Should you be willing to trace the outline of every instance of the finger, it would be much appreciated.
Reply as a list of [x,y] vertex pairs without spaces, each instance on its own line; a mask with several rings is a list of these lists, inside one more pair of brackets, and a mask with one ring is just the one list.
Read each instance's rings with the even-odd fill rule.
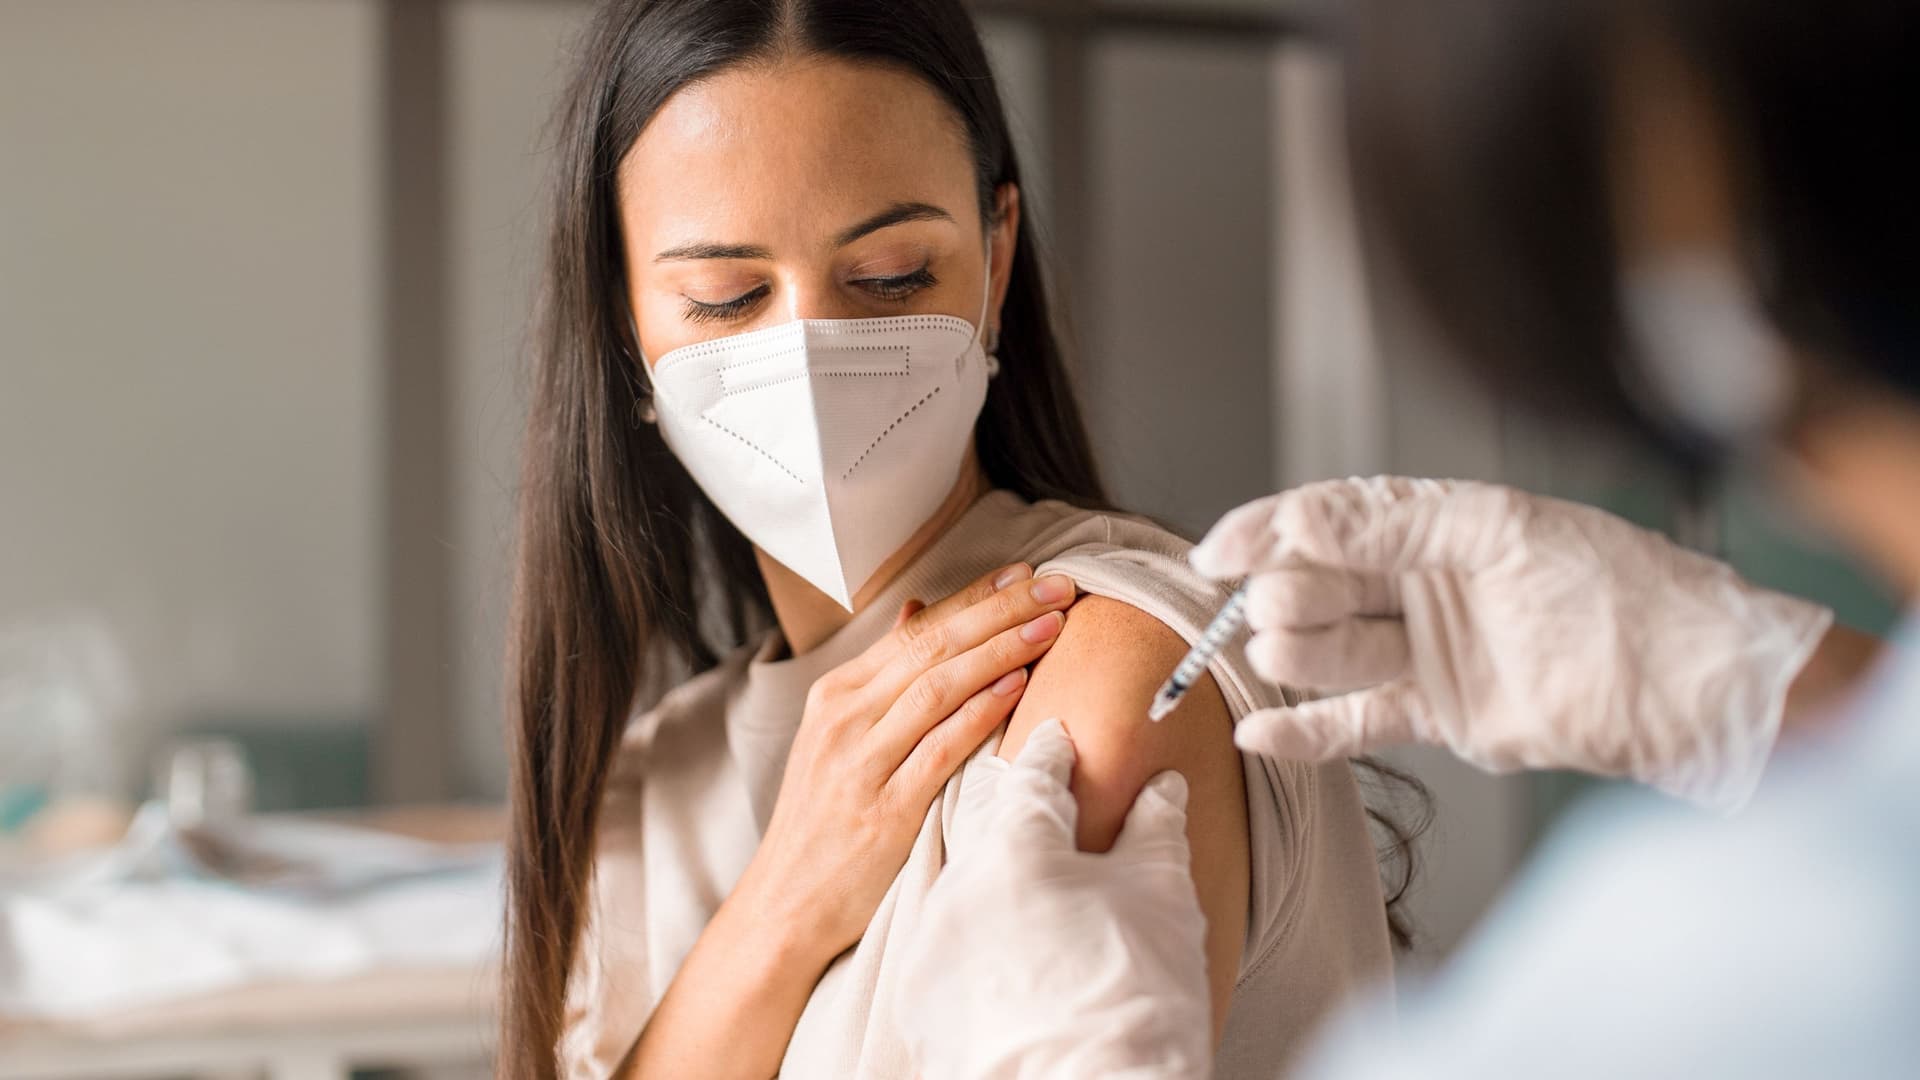
[[1389,486],[1377,481],[1345,481],[1312,485],[1283,494],[1272,524],[1279,541],[1270,556],[1280,565],[1289,558],[1354,570],[1393,574],[1425,569],[1475,570],[1490,565],[1517,546],[1527,507],[1525,494],[1497,485],[1408,480]]
[[910,599],[903,604],[891,629],[898,630],[914,615],[925,608],[925,604],[917,599]]
[[1137,859],[1149,857],[1173,862],[1183,869],[1190,865],[1190,852],[1186,833],[1188,785],[1184,775],[1169,769],[1150,779],[1130,809],[1112,849],[1115,854],[1125,853]]
[[[942,604],[916,614],[891,636],[891,660],[867,681],[874,701],[887,701],[897,697],[932,668],[976,648],[1000,634],[1071,606],[1078,593],[1072,578],[1051,574],[1035,579],[1018,579],[975,603],[958,609]],[[1008,669],[1001,667],[964,691],[972,692]],[[1039,654],[1028,653],[1023,665]],[[946,616],[935,616],[937,610],[947,610]]]
[[1243,577],[1264,561],[1277,540],[1271,524],[1281,496],[1275,495],[1258,499],[1230,511],[1215,524],[1189,554],[1189,563],[1204,576],[1220,579]]
[[1310,702],[1291,708],[1269,709],[1249,714],[1235,727],[1234,742],[1244,751],[1278,759],[1319,762],[1357,756],[1381,747],[1423,741],[1427,705],[1411,682],[1401,681],[1374,688]]
[[[1383,508],[1408,499],[1421,498],[1448,487],[1448,482],[1391,476],[1318,481],[1246,504],[1223,517],[1190,555],[1190,562],[1203,574],[1214,577],[1237,577],[1277,569],[1301,561],[1301,538],[1295,534],[1299,524],[1286,519],[1289,506],[1330,507],[1351,513],[1356,508]],[[1334,566],[1348,565],[1336,545],[1309,547],[1320,554],[1315,560]]]
[[1079,806],[1069,787],[1076,754],[1068,733],[1057,718],[1050,718],[1033,731],[1010,767],[995,783],[986,828],[999,834],[1002,841],[1025,853],[1077,851],[1076,831]]
[[1027,682],[1025,669],[1014,670],[989,687],[972,695],[920,738],[886,783],[893,796],[924,811],[938,792],[995,728],[1006,721],[1019,701]]
[[1384,616],[1401,614],[1398,583],[1392,575],[1354,572],[1339,568],[1303,564],[1254,575],[1247,583],[1246,617],[1249,626],[1256,631],[1283,628],[1305,628],[1327,625],[1353,615]]
[[929,605],[923,605],[923,610],[917,614],[920,621],[934,622],[949,618],[963,610],[982,603],[1020,582],[1032,580],[1034,574],[1031,566],[1023,562],[1006,566],[971,583],[966,587]]
[[920,605],[915,611],[896,621],[893,632],[840,668],[857,682],[864,682],[891,662],[900,639],[910,636],[922,626],[939,621],[956,610],[987,600],[996,594],[1032,577],[1032,568],[1022,562],[999,568],[977,578],[961,589],[930,606],[917,601]]
[[1057,612],[1046,612],[1020,626],[1000,632],[982,644],[926,670],[904,687],[875,723],[871,734],[877,758],[884,767],[898,767],[928,733],[976,693],[1015,671],[1021,672],[1050,648],[1064,625],[1065,616]]
[[1404,621],[1355,617],[1315,628],[1266,630],[1253,635],[1244,650],[1250,665],[1262,678],[1279,685],[1320,690],[1344,690],[1381,684],[1406,676],[1411,667],[1410,644]]
[[1076,751],[1061,721],[1057,718],[1049,718],[1033,730],[1021,751],[1012,761],[1013,768],[1033,770],[1062,788],[1067,788],[1076,758]]

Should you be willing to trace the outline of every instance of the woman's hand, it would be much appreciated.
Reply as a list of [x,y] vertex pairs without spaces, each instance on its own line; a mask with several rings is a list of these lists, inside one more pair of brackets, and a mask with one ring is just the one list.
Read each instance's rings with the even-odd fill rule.
[[1031,568],[1020,565],[997,571],[928,609],[909,602],[893,630],[866,652],[824,676],[812,688],[766,833],[747,869],[686,958],[617,1075],[624,1078],[763,1077],[777,1073],[789,1039],[822,970],[860,936],[904,862],[937,792],[984,739],[1010,715],[1026,686],[1026,666],[1046,652],[1060,633],[1077,588],[1063,575],[1033,580]]
[[1026,668],[1056,640],[1077,589],[1063,575],[1036,579],[1022,564],[996,572],[929,608],[910,603],[893,630],[864,653],[819,679],[812,687],[765,836],[734,895],[765,917],[792,929],[798,954],[821,966],[858,939],[903,863],[937,793],[984,739],[1010,715],[1026,684]]
[[1553,767],[1632,777],[1679,796],[1728,810],[1742,803],[1756,783],[1778,732],[1788,691],[1831,625],[1828,609],[1744,583],[1732,569],[1596,509],[1489,484],[1383,477],[1314,483],[1229,512],[1193,553],[1194,566],[1215,577],[1248,576],[1249,661],[1264,677],[1314,690],[1370,689],[1244,718],[1235,734],[1243,749],[1317,761],[1397,742],[1433,743],[1488,771]]

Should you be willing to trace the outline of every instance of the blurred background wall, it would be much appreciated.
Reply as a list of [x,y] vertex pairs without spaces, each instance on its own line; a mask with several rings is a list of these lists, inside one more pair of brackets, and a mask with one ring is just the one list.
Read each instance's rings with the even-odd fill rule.
[[125,742],[124,782],[138,784],[145,748],[176,727],[232,723],[326,736],[363,728],[381,715],[380,310],[377,8],[363,3],[25,1],[0,5],[0,621],[95,620],[123,645],[139,695]]
[[[125,795],[137,794],[149,755],[172,734],[213,729],[240,737],[260,764],[263,805],[496,799],[504,788],[499,661],[507,602],[525,318],[539,259],[544,124],[587,4],[576,0],[6,0],[0,7],[0,626],[92,621],[119,641],[136,692],[112,744]],[[985,1],[977,4],[1022,144],[1099,444],[1124,501],[1197,533],[1226,508],[1290,482],[1382,470],[1505,479],[1593,499],[1654,524],[1672,524],[1675,495],[1628,450],[1561,446],[1432,365],[1433,344],[1368,261],[1345,195],[1335,60],[1304,32],[1313,8],[1280,2],[1112,3]],[[1477,916],[1571,786],[1561,779],[1484,779],[1429,755],[1411,758],[1440,801],[1419,903],[1432,951],[1444,950]],[[1711,543],[1765,578],[1825,597],[1871,630],[1887,609],[1846,567],[1736,492],[1710,505]]]

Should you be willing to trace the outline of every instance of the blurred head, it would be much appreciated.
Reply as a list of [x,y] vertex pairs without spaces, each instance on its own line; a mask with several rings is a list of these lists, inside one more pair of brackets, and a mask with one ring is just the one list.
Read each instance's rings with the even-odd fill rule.
[[992,236],[986,324],[997,331],[1001,367],[973,433],[980,466],[990,483],[1028,497],[1106,504],[1054,334],[1004,113],[975,29],[957,0],[621,0],[604,5],[588,29],[558,125],[553,213],[537,333],[522,486],[510,686],[513,783],[502,1074],[551,1077],[566,978],[580,928],[586,878],[605,773],[640,687],[657,683],[664,663],[679,673],[704,668],[769,620],[767,596],[749,546],[693,483],[644,417],[651,394],[647,361],[682,345],[805,317],[834,318],[936,312],[979,321]]
[[1920,156],[1903,136],[1920,118],[1910,56],[1920,43],[1920,12],[1901,0],[1837,0],[1817,5],[1708,0],[1366,0],[1352,25],[1351,133],[1362,212],[1400,278],[1466,360],[1510,396],[1558,415],[1635,429],[1695,466],[1755,447],[1795,465],[1796,487],[1907,589],[1920,582],[1920,517],[1901,493],[1920,481],[1920,272],[1909,251],[1920,235]]

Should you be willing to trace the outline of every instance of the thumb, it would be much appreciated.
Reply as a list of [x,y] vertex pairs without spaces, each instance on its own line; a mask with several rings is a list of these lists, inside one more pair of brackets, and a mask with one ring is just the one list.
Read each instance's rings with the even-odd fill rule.
[[1426,728],[1427,702],[1411,681],[1401,680],[1380,686],[1309,702],[1296,707],[1261,710],[1242,719],[1233,731],[1236,745],[1244,751],[1283,760],[1321,762],[1360,755],[1377,748],[1419,741]]
[[1166,770],[1149,780],[1130,808],[1112,850],[1116,853],[1126,852],[1135,855],[1167,858],[1183,867],[1188,866],[1190,857],[1186,831],[1189,788],[1185,777],[1177,771]]

